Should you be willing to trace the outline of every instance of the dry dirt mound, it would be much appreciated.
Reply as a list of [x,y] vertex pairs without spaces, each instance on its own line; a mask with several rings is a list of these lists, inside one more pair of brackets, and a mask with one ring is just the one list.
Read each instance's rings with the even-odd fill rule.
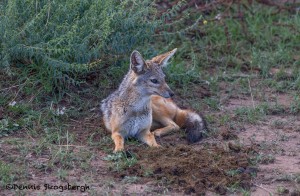
[[[211,146],[196,150],[189,146],[181,145],[179,146],[169,146],[162,148],[152,148],[140,149],[136,154],[138,162],[135,165],[115,174],[115,177],[122,178],[126,176],[137,176],[146,182],[155,179],[156,182],[161,183],[163,182],[171,191],[182,192],[186,194],[196,193],[198,194],[205,193],[206,190],[210,190],[221,194],[225,194],[227,190],[226,187],[235,186],[239,186],[245,189],[250,189],[251,173],[255,170],[249,166],[249,159],[248,155],[249,149],[241,148],[237,148],[233,149],[229,147],[227,150],[216,146]],[[148,175],[144,175],[146,171],[148,171]]]

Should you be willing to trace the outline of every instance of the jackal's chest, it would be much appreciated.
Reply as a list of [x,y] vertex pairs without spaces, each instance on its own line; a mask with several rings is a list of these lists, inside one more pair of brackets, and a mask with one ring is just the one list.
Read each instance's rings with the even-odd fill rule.
[[124,129],[124,135],[127,137],[134,137],[138,135],[141,132],[147,129],[150,129],[152,121],[152,111],[149,104],[149,106],[144,106],[144,107],[137,110],[133,110],[129,112],[128,113],[128,117],[126,121],[125,121],[123,125]]
[[130,118],[125,124],[126,129],[125,127],[126,135],[128,137],[135,137],[139,135],[139,133],[148,129],[150,129],[152,120],[152,116],[151,114],[149,115],[144,115]]

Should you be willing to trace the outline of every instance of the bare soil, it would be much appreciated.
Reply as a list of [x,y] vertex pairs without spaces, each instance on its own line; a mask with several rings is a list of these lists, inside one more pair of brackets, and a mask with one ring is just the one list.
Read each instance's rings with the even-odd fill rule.
[[[68,183],[82,185],[87,184],[90,189],[86,192],[75,191],[63,192],[56,190],[33,190],[17,191],[17,193],[24,193],[31,195],[41,194],[88,195],[110,194],[115,195],[210,195],[229,195],[235,192],[242,195],[241,190],[248,192],[252,195],[300,195],[300,117],[286,113],[280,114],[267,114],[265,118],[255,123],[238,123],[237,117],[234,113],[235,109],[243,107],[253,107],[253,99],[249,96],[232,97],[227,98],[221,111],[202,111],[207,115],[211,115],[217,119],[228,113],[232,122],[237,122],[233,127],[216,123],[209,128],[217,128],[219,132],[211,132],[208,137],[193,145],[188,145],[183,131],[179,131],[157,139],[163,148],[151,148],[134,140],[126,141],[126,152],[124,156],[128,159],[135,157],[137,162],[120,170],[116,170],[116,162],[107,160],[108,155],[112,155],[113,141],[102,142],[104,137],[110,138],[110,134],[105,131],[99,116],[96,112],[82,119],[73,119],[66,123],[66,127],[75,137],[74,145],[68,146],[68,150],[76,155],[78,159],[85,160],[84,152],[92,152],[93,156],[91,157],[87,167],[83,167],[76,162],[70,168],[65,170],[66,174],[62,177],[58,175],[60,171],[53,168],[49,170],[46,166],[51,160],[50,152],[44,151],[40,155],[31,151],[23,152],[16,146],[14,141],[26,141],[28,145],[34,147],[39,140],[28,135],[25,130],[1,139],[0,157],[4,162],[26,165],[26,181],[22,178],[15,183],[36,184],[46,184],[64,185]],[[292,96],[280,94],[277,100],[284,107],[289,107]],[[16,193],[6,189],[1,189],[0,195],[15,195]],[[255,99],[254,104],[259,104],[260,99]],[[59,169],[61,163],[57,161],[56,165]],[[202,98],[201,92],[195,92]],[[270,101],[273,95],[269,94]],[[24,156],[24,160],[18,158]],[[187,103],[178,103],[182,105]]]
[[[152,171],[148,178],[144,178],[145,182],[155,180],[158,184],[163,183],[173,192],[189,194],[193,193],[204,194],[206,190],[211,190],[223,195],[227,192],[225,188],[238,182],[243,188],[248,189],[251,187],[251,168],[249,166],[247,153],[248,149],[242,149],[234,150],[230,149],[226,150],[221,147],[213,145],[200,149],[196,149],[190,146],[182,145],[172,146],[170,145],[163,148],[141,149],[137,153],[138,164],[123,171],[115,174],[115,177],[122,179],[126,176],[137,176],[142,178],[145,177],[145,170]],[[229,171],[236,172],[236,174],[231,175]]]

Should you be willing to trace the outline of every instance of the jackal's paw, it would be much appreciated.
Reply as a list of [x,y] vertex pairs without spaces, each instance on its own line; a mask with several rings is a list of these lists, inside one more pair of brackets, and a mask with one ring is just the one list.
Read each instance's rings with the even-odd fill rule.
[[124,151],[124,148],[122,148],[118,147],[118,149],[116,146],[113,152],[114,153],[116,153]]
[[155,131],[152,133],[157,137],[161,137],[161,132]]
[[152,145],[152,147],[161,148],[162,146],[158,144],[154,144],[156,145]]

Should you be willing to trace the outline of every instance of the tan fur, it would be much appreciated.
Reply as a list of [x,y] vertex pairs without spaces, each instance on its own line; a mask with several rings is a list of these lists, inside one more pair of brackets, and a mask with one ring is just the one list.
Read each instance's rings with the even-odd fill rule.
[[198,114],[190,110],[184,110],[180,108],[169,98],[164,98],[160,96],[153,95],[151,98],[151,103],[153,118],[151,130],[152,130],[155,136],[163,136],[168,134],[171,132],[179,130],[180,128],[184,128],[187,133],[187,139],[189,143],[193,143],[199,141],[203,137],[203,133],[207,130],[206,123],[202,117]]
[[[152,129],[155,135],[158,136],[163,136],[173,131],[176,131],[183,127],[185,123],[187,114],[187,111],[181,110],[171,99],[167,99],[159,96],[153,95],[151,98],[151,102],[153,118]],[[162,128],[157,128],[160,127]]]

